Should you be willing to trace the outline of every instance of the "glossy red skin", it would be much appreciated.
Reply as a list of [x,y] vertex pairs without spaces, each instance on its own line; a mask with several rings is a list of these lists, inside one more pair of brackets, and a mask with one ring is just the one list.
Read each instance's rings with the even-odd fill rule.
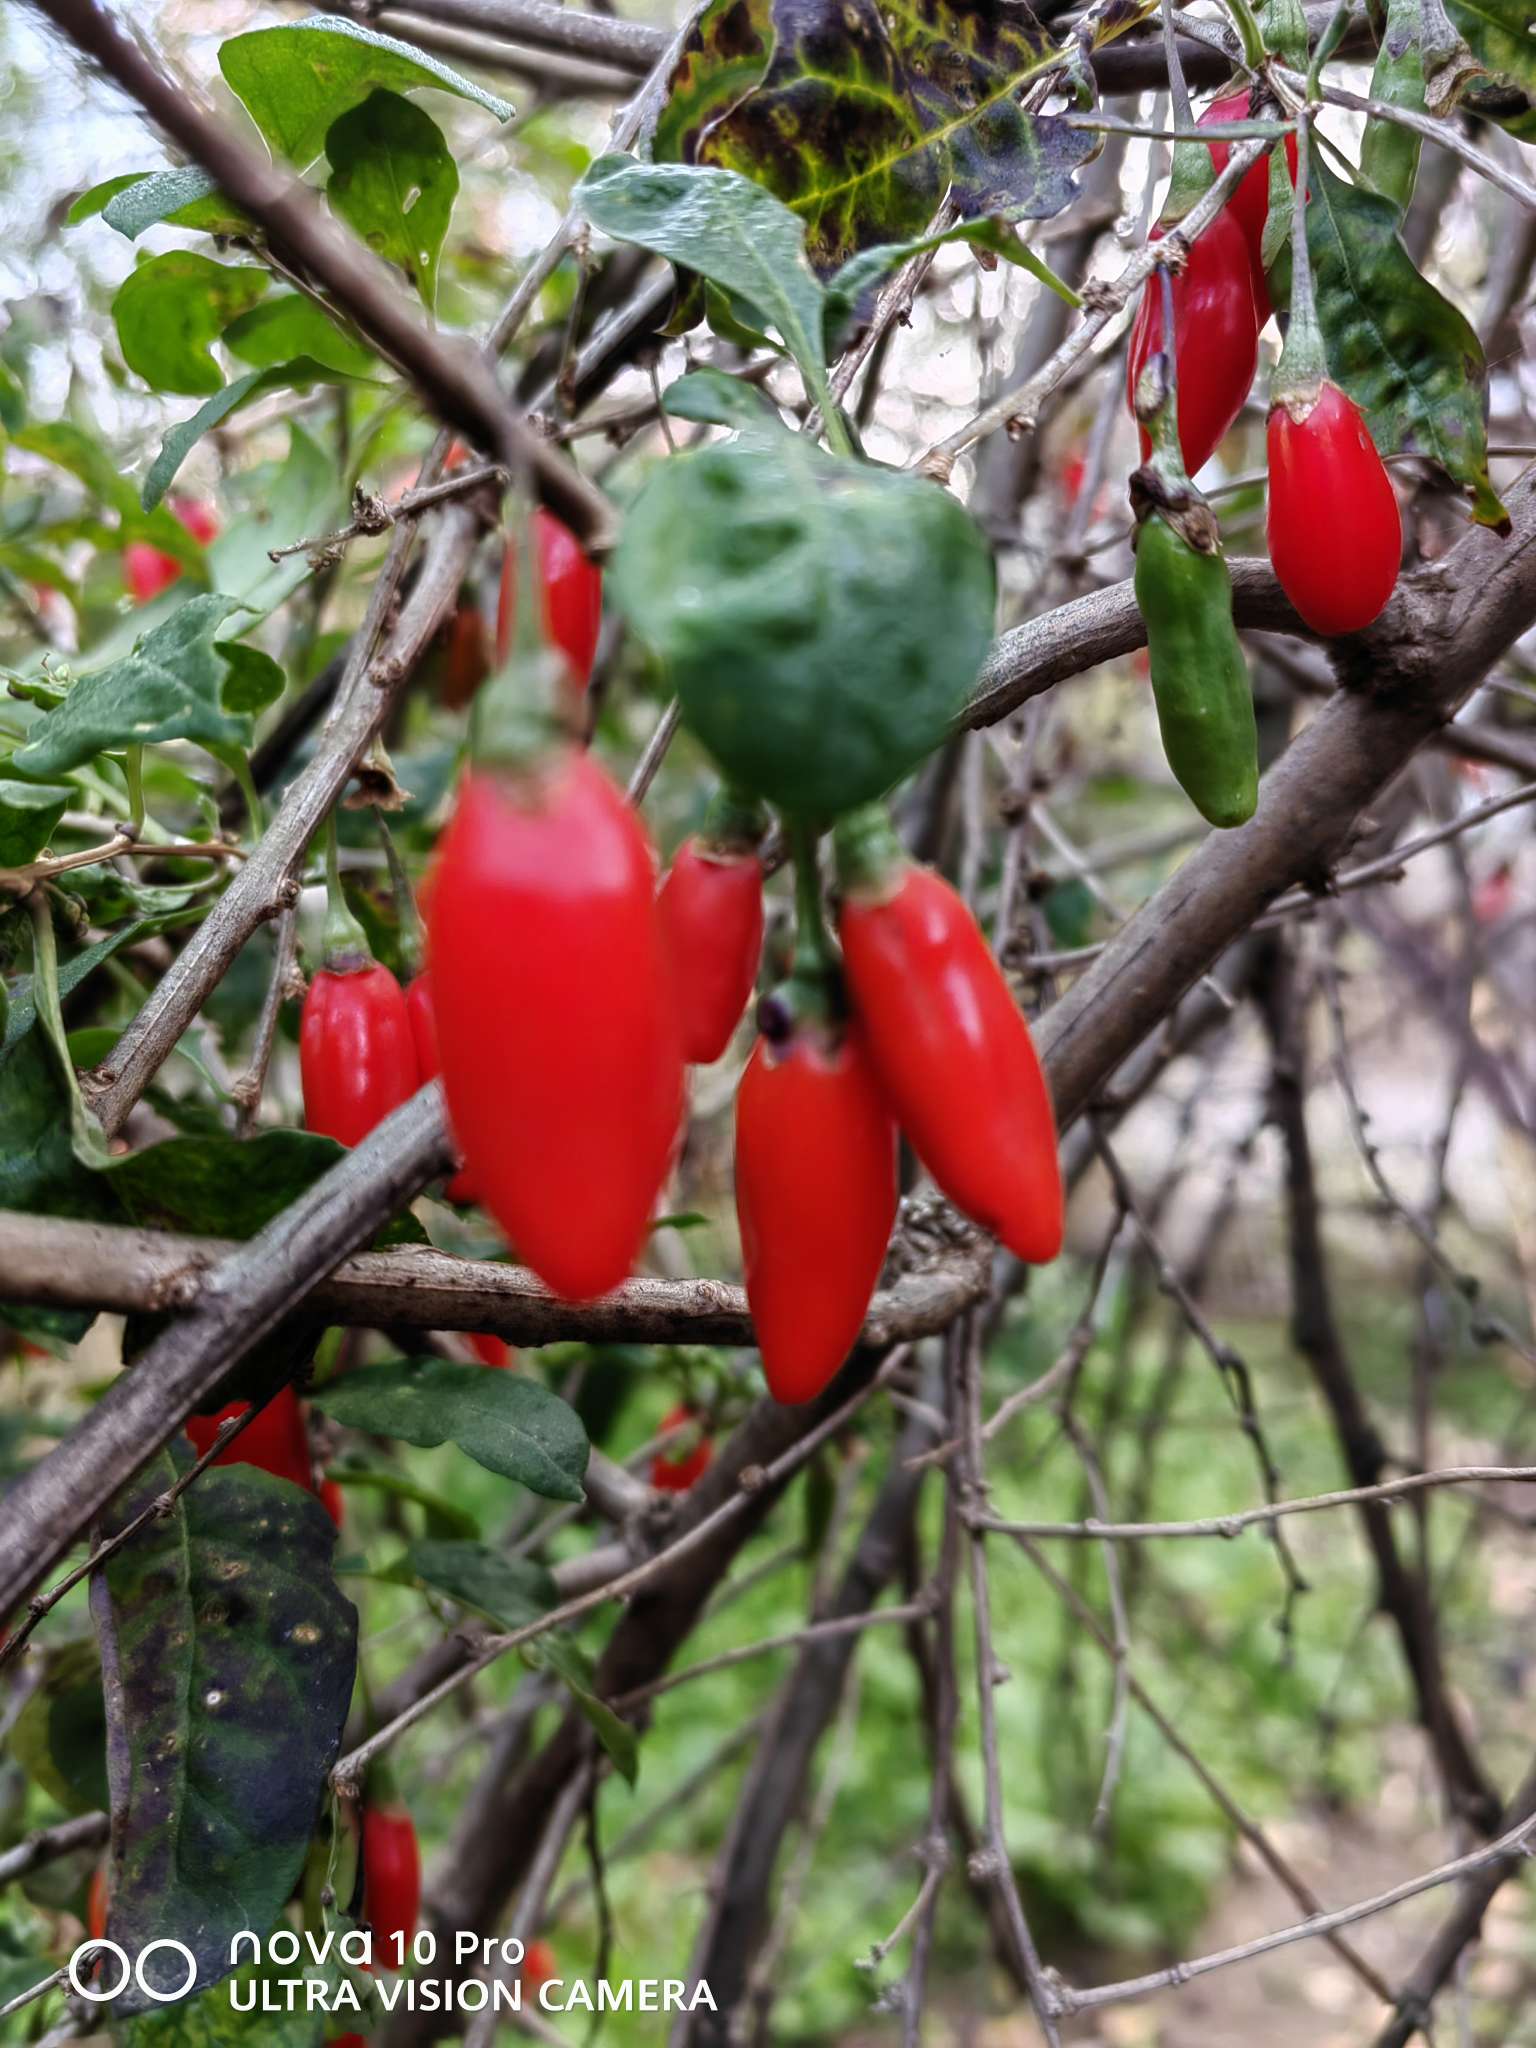
[[[1187,266],[1172,280],[1180,443],[1186,467],[1192,478],[1210,458],[1237,417],[1252,386],[1257,363],[1259,322],[1255,303],[1247,241],[1239,224],[1225,210],[1191,246]],[[1133,418],[1138,379],[1150,358],[1163,346],[1162,287],[1155,273],[1144,286],[1128,352],[1127,391]],[[1150,440],[1141,432],[1142,460],[1150,455]],[[1161,230],[1153,229],[1152,240],[1161,239]]]
[[[418,1086],[436,1077],[440,1070],[434,1008],[430,982],[425,974],[418,974],[406,988],[405,997],[416,1051]],[[444,1191],[450,1201],[462,1205],[478,1205],[480,1197],[474,1177],[462,1168],[446,1182]]]
[[421,1891],[421,1870],[419,1846],[413,1821],[406,1809],[396,1806],[365,1806],[362,1821],[362,1856],[364,1876],[363,1911],[373,1931],[373,1963],[394,1969],[410,1959],[410,1943],[418,1925]]
[[685,1061],[710,1065],[723,1054],[751,996],[762,948],[764,923],[761,861],[757,854],[721,856],[703,850],[692,837],[679,847],[658,894],[658,910],[674,978]]
[[485,1366],[494,1369],[513,1369],[517,1363],[517,1353],[503,1338],[491,1333],[472,1333],[467,1335],[467,1342]]
[[[658,1490],[679,1493],[687,1492],[710,1466],[713,1454],[712,1441],[706,1436],[701,1436],[693,1449],[680,1455],[663,1452],[653,1458],[650,1469],[650,1484]],[[685,1404],[676,1407],[666,1416],[661,1426],[663,1431],[697,1421],[694,1411]]]
[[850,996],[867,1035],[871,1059],[887,1100],[930,1175],[954,1203],[1023,1260],[1041,1264],[1057,1257],[1063,1239],[1063,1196],[1052,1105],[1028,1026],[976,921],[954,890],[931,870],[909,866],[884,902],[850,894],[843,903],[839,926]]
[[108,1915],[108,1888],[105,1864],[99,1864],[92,1873],[87,1896],[87,1929],[90,1940],[99,1940],[104,1937]]
[[775,1399],[788,1405],[811,1401],[833,1380],[856,1340],[881,1272],[897,1208],[896,1131],[856,1025],[833,1053],[823,1049],[812,1032],[802,1031],[782,1050],[759,1040],[743,1075],[737,1097],[735,1183],[747,1295],[768,1386]]
[[417,1050],[404,993],[392,972],[376,962],[347,973],[322,967],[313,977],[303,1005],[300,1032],[300,1069],[307,1128],[353,1147],[415,1092],[419,1084]]
[[1312,630],[1332,637],[1359,631],[1378,616],[1394,589],[1402,558],[1402,525],[1396,494],[1360,410],[1337,386],[1325,382],[1315,407],[1298,422],[1283,405],[1273,407],[1268,424],[1268,537],[1272,564],[1288,597]]
[[[574,684],[584,691],[590,680],[601,623],[602,599],[602,571],[588,559],[574,535],[556,516],[539,506],[534,515],[535,538],[543,596],[543,624],[548,641],[564,655]],[[497,617],[497,663],[505,662],[512,643],[515,624],[517,549],[510,542],[504,551]]]
[[[1268,218],[1270,158],[1260,159],[1244,176],[1226,209],[1238,222],[1249,248],[1251,273],[1259,324],[1262,328],[1272,309],[1261,247]],[[1245,91],[1216,100],[1201,113],[1197,125],[1204,126],[1248,119],[1250,110],[1250,95]],[[1215,140],[1208,145],[1215,172],[1219,175],[1229,160],[1232,144]],[[1298,161],[1295,134],[1285,137],[1291,182],[1294,187]]]
[[467,774],[440,850],[428,917],[428,957],[448,1112],[483,1201],[521,1257],[561,1299],[589,1300],[611,1291],[628,1275],[645,1240],[653,1206],[671,1164],[683,1112],[682,1068],[674,1004],[656,910],[653,862],[641,822],[599,766],[583,752],[566,751],[531,778],[513,780],[477,770]]
[[[123,554],[124,581],[135,603],[146,604],[180,578],[183,572],[181,563],[174,557],[146,542],[135,541],[127,544]],[[212,508],[201,501],[182,497],[168,499],[168,508],[195,540],[205,546],[218,536],[219,529],[217,517]]]
[[[250,1464],[307,1489],[312,1487],[312,1463],[303,1411],[292,1386],[284,1386],[213,1462],[217,1465]],[[223,1423],[247,1410],[249,1403],[236,1401],[210,1416],[189,1415],[184,1426],[199,1456],[205,1454]]]

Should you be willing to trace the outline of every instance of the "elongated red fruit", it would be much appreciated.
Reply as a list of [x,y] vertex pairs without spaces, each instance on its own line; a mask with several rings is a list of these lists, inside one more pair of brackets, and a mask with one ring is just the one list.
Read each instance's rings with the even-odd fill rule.
[[522,1258],[563,1299],[586,1300],[608,1292],[626,1278],[639,1252],[677,1141],[682,1110],[682,1070],[674,1005],[654,900],[654,869],[644,832],[634,812],[597,764],[584,754],[564,751],[529,774],[468,773],[441,848],[428,914],[428,958],[449,1116],[482,1199]]
[[[602,602],[602,572],[585,554],[573,533],[553,514],[541,506],[534,513],[534,541],[542,593],[542,614],[546,638],[565,657],[573,683],[583,691],[590,681],[601,624]],[[497,619],[497,660],[504,664],[512,643],[515,622],[517,549],[511,542],[504,550]]]
[[[125,546],[123,553],[124,581],[136,604],[147,604],[182,576],[182,565],[175,557],[146,542],[133,540]],[[172,497],[167,502],[168,508],[184,528],[203,546],[209,545],[219,534],[219,522],[213,508],[202,501],[183,497]]]
[[[1259,320],[1255,303],[1248,243],[1239,225],[1225,209],[1193,243],[1185,269],[1172,280],[1180,445],[1186,467],[1192,477],[1205,465],[1236,419],[1252,386],[1257,364]],[[1138,380],[1148,361],[1163,345],[1162,288],[1155,273],[1144,287],[1128,353],[1127,387],[1133,418]],[[1142,461],[1151,455],[1150,439],[1141,431]],[[1160,240],[1163,230],[1154,228],[1151,239]]]
[[402,1805],[365,1805],[362,1821],[363,1910],[373,1932],[373,1961],[394,1969],[410,1959],[410,1944],[418,1923],[421,1891],[420,1853],[414,1821]]
[[[1258,324],[1262,329],[1272,309],[1262,251],[1269,206],[1270,159],[1266,156],[1253,165],[1240,182],[1226,209],[1237,221],[1248,245]],[[1250,113],[1250,93],[1244,91],[1212,101],[1199,117],[1197,125],[1206,126],[1246,120]],[[1208,146],[1214,170],[1219,175],[1225,168],[1233,146],[1225,141],[1211,141]],[[1295,133],[1285,137],[1291,182],[1294,187],[1298,161]]]
[[877,1085],[858,1024],[850,1024],[837,1039],[814,1024],[802,1024],[782,1047],[760,1038],[744,1073],[737,1096],[735,1188],[747,1294],[766,1377],[775,1400],[792,1404],[813,1400],[835,1376],[856,1340],[881,1272],[897,1208],[896,1127]]
[[[418,1086],[436,1077],[440,1071],[435,1014],[430,982],[426,973],[420,973],[410,982],[405,993],[417,1058]],[[460,1205],[478,1204],[480,1196],[473,1176],[462,1168],[445,1183],[445,1192],[449,1200]]]
[[494,1369],[502,1370],[514,1368],[517,1363],[517,1352],[507,1341],[492,1333],[473,1333],[467,1335],[467,1342],[485,1366]]
[[722,1056],[751,996],[763,941],[762,863],[757,851],[718,850],[692,837],[679,847],[659,892],[658,908],[676,990],[684,1059],[691,1063],[710,1064]]
[[307,1127],[352,1147],[417,1091],[417,1053],[403,991],[390,969],[372,961],[355,968],[322,967],[313,977],[303,1005],[300,1033],[300,1068]]
[[[312,1487],[312,1464],[304,1415],[294,1388],[285,1385],[213,1461],[215,1465],[250,1464],[307,1489]],[[221,1426],[236,1415],[245,1413],[250,1404],[236,1401],[210,1416],[190,1415],[184,1426],[199,1456],[210,1448]]]
[[1402,523],[1396,493],[1360,410],[1338,386],[1324,381],[1314,403],[1292,400],[1275,403],[1268,421],[1269,494],[1268,535],[1272,564],[1288,597],[1312,630],[1332,637],[1361,630],[1379,616],[1394,588],[1402,558]]
[[841,828],[838,849],[845,890],[839,925],[848,987],[884,1094],[923,1163],[945,1195],[1019,1257],[1038,1264],[1056,1258],[1063,1239],[1063,1194],[1052,1105],[1028,1026],[976,921],[958,894],[934,872],[906,863],[883,821],[876,826],[854,817]]
[[[700,1434],[692,1447],[681,1451],[663,1449],[654,1456],[650,1469],[650,1484],[659,1490],[680,1493],[688,1491],[708,1468],[713,1456],[712,1442],[707,1434]],[[663,1432],[699,1421],[693,1410],[684,1403],[671,1410],[662,1423]]]
[[108,1917],[109,1897],[107,1871],[105,1862],[97,1864],[92,1873],[87,1896],[87,1929],[90,1940],[100,1940],[104,1937]]

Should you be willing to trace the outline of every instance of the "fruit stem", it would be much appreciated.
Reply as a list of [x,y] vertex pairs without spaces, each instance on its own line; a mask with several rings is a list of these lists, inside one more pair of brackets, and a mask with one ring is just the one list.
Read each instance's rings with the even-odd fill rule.
[[327,903],[322,954],[324,968],[334,972],[354,972],[373,964],[373,956],[365,931],[346,903],[340,877],[337,821],[333,810],[327,821],[325,860]]
[[423,957],[423,933],[421,920],[411,883],[382,809],[375,805],[374,814],[384,849],[398,925],[400,958],[408,980],[420,973]]
[[1296,119],[1297,164],[1292,204],[1290,321],[1272,386],[1272,403],[1300,410],[1303,414],[1314,404],[1328,373],[1326,352],[1316,302],[1306,220],[1311,128],[1310,108],[1299,109]]

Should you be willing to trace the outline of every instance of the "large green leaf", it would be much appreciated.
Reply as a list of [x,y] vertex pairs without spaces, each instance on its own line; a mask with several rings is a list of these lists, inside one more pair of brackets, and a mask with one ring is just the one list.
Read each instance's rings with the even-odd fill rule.
[[34,784],[0,777],[0,867],[18,867],[32,861],[46,845],[75,792],[67,785]]
[[[356,1614],[331,1577],[334,1525],[314,1495],[250,1466],[211,1467],[165,1516],[155,1516],[93,1577],[91,1599],[105,1677],[112,1804],[110,1935],[133,1954],[167,1936],[192,1950],[201,1986],[227,1975],[233,1936],[270,1928],[299,1875],[350,1701],[356,1662]],[[191,1454],[181,1449],[157,1456],[106,1511],[103,1534],[116,1533],[168,1488]],[[173,1950],[146,1957],[143,1974],[167,1989],[179,1983],[186,1965]],[[119,2017],[148,2006],[135,1985],[116,2002]]]
[[74,1155],[70,1105],[59,1064],[44,1032],[28,1030],[0,1056],[0,1208],[26,1210],[85,1219],[120,1218],[120,1212],[99,1175],[88,1170]]
[[1307,233],[1330,372],[1365,413],[1380,453],[1411,451],[1431,458],[1468,491],[1477,521],[1503,529],[1509,518],[1488,477],[1486,448],[1486,365],[1481,345],[1467,318],[1420,274],[1399,236],[1399,210],[1390,199],[1340,180],[1320,161],[1314,161]]
[[652,475],[626,520],[611,579],[619,608],[662,664],[690,725],[734,784],[796,814],[824,820],[886,791],[943,740],[971,687],[993,630],[994,580],[990,554],[977,527],[952,496],[931,482],[822,452],[806,439],[765,426],[735,440],[670,458]]
[[219,629],[239,605],[226,595],[202,594],[186,601],[124,658],[77,680],[61,703],[33,728],[33,735],[13,758],[13,766],[30,777],[45,778],[78,766],[105,749],[179,738],[214,744],[250,744],[250,719],[224,709],[223,688],[229,665],[216,640]]
[[350,375],[364,376],[378,368],[377,358],[352,336],[342,330],[314,301],[298,293],[285,293],[264,300],[224,330],[223,343],[238,359],[260,368],[274,368],[307,358],[316,364]]
[[106,1733],[101,1671],[95,1645],[87,1641],[74,1641],[45,1651],[42,1672],[9,1737],[9,1748],[30,1778],[69,1812],[97,1812],[107,1804]]
[[429,311],[435,308],[439,259],[459,185],[458,169],[438,126],[424,110],[395,92],[381,89],[333,123],[326,137],[326,154],[332,168],[326,196],[332,209],[383,259],[401,269]]
[[218,391],[224,378],[209,348],[230,321],[249,309],[268,288],[269,274],[260,268],[227,266],[192,251],[179,250],[152,257],[131,272],[113,299],[112,310],[125,363],[156,390],[201,396]]
[[380,88],[402,94],[426,87],[446,91],[480,106],[504,123],[514,114],[511,105],[417,48],[341,17],[316,15],[295,24],[260,29],[224,40],[219,52],[220,69],[276,155],[286,156],[303,169],[319,155],[332,122]]
[[[807,222],[810,261],[824,274],[870,244],[907,239],[924,231],[947,194],[963,214],[1049,219],[1074,197],[1074,173],[1099,147],[1095,138],[1054,116],[1029,113],[1019,104],[1022,91],[1073,54],[1070,41],[1061,51],[1019,0],[711,0],[690,33],[655,133],[657,159],[713,163],[763,182]],[[1086,77],[1070,62],[1063,81],[1083,92]]]
[[1529,0],[1444,0],[1446,14],[1475,56],[1490,72],[1513,79],[1536,93],[1536,37]]
[[482,1465],[551,1499],[581,1501],[589,1446],[581,1423],[570,1407],[526,1375],[426,1357],[355,1369],[313,1391],[313,1402],[343,1424],[429,1448],[451,1441]]

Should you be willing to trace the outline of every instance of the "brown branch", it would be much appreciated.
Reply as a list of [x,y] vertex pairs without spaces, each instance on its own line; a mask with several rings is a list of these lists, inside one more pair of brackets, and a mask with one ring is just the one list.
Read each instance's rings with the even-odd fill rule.
[[[575,1304],[556,1299],[527,1270],[411,1246],[348,1257],[312,1288],[307,1304],[326,1324],[491,1332],[522,1346],[560,1341],[746,1344],[753,1340],[744,1290],[721,1281],[636,1278],[595,1303]],[[0,1267],[8,1299],[46,1306],[92,1306],[128,1313],[192,1307],[222,1287],[221,1273],[239,1248],[225,1241],[0,1210]],[[986,1257],[972,1251],[902,1274],[872,1301],[862,1341],[882,1345],[939,1331],[986,1292]]]

